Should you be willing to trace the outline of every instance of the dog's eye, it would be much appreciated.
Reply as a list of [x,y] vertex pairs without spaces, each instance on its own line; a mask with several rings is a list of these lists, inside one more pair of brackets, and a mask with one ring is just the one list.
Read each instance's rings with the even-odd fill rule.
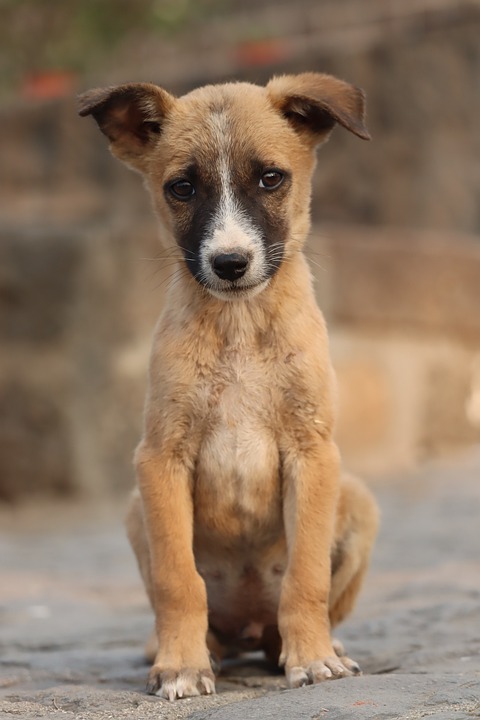
[[192,183],[186,180],[179,180],[172,183],[169,187],[170,192],[176,199],[181,200],[188,200],[192,198],[195,194],[195,189]]
[[284,174],[277,170],[269,170],[264,172],[260,179],[259,184],[260,187],[267,190],[273,190],[279,187],[282,183],[284,179]]

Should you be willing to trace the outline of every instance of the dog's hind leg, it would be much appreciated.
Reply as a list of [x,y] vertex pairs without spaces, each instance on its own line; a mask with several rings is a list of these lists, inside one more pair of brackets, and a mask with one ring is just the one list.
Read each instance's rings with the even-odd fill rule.
[[153,589],[150,565],[150,556],[143,512],[142,500],[137,489],[135,489],[131,496],[130,502],[125,521],[127,535],[135,555],[141,576],[143,580],[148,597],[153,609]]
[[[378,527],[378,512],[377,505],[372,495],[363,482],[351,476],[342,476],[340,495],[337,511],[335,538],[332,554],[332,575],[329,605],[330,624],[332,628],[343,620],[352,610],[367,570],[371,551]],[[341,644],[334,648],[338,655],[342,654]]]
[[[154,605],[153,600],[153,594],[150,564],[150,556],[147,539],[143,514],[142,501],[139,493],[136,488],[131,495],[130,502],[125,521],[127,535],[135,555],[141,576],[143,580],[148,598],[153,609]],[[146,659],[150,663],[154,662],[158,649],[158,643],[155,629],[153,628],[144,649]]]

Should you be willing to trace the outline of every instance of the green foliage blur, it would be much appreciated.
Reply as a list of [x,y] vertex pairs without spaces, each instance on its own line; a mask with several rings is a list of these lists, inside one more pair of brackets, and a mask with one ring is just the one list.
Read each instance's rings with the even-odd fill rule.
[[0,94],[5,95],[21,85],[25,77],[51,71],[68,71],[81,74],[86,72],[123,43],[147,33],[169,38],[189,28],[213,15],[218,15],[229,10],[230,0],[0,0]]

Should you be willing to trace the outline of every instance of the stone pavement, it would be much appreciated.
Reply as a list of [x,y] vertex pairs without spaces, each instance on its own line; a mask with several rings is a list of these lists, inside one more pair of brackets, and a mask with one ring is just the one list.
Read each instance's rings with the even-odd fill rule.
[[122,506],[42,505],[21,509],[4,508],[0,514],[0,718],[54,718],[60,720],[150,719],[237,720],[299,719],[314,720],[434,718],[438,720],[465,720],[480,716],[480,448],[465,457],[430,465],[376,488],[383,512],[382,528],[371,570],[355,614],[337,632],[364,670],[364,676],[286,692],[282,675],[270,675],[258,657],[231,663],[219,681],[216,697],[186,699],[173,704],[145,695],[143,690],[147,669],[142,658],[142,644],[151,627],[152,620],[121,525]]

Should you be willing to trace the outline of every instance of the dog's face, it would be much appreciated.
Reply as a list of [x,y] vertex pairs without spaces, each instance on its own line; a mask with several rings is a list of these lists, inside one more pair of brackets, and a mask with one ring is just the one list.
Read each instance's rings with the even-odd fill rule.
[[311,176],[315,161],[315,147],[326,139],[337,122],[364,139],[369,137],[364,124],[364,96],[360,90],[327,75],[307,74],[275,78],[264,88],[244,83],[208,86],[177,99],[154,84],[133,84],[87,93],[82,97],[81,115],[92,114],[110,141],[113,153],[145,176],[166,236],[180,248],[186,264],[196,281],[216,296],[225,299],[251,296],[265,288],[288,254],[299,250],[308,230]]

